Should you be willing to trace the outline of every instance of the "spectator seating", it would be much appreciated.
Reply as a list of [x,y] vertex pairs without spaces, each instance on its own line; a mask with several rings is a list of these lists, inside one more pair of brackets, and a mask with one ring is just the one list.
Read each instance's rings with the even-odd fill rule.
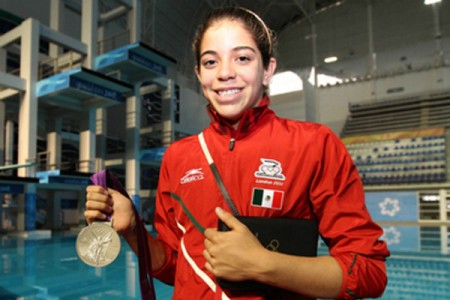
[[429,134],[433,132],[432,130],[413,131],[407,132],[391,133],[388,135],[375,135],[348,139],[342,138],[360,174],[364,184],[393,184],[416,183],[425,183],[442,182],[446,181],[446,141],[444,133],[445,129],[435,129],[433,135],[425,135],[421,136],[421,134]]

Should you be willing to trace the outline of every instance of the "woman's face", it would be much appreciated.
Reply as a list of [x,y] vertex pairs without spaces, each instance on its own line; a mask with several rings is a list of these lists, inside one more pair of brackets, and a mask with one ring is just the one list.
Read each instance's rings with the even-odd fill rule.
[[249,108],[257,106],[263,95],[264,87],[268,85],[276,66],[276,60],[272,58],[267,69],[264,69],[261,54],[250,32],[244,28],[241,22],[232,20],[222,20],[215,23],[205,31],[200,48],[200,62],[196,72],[205,96],[219,114],[237,126],[242,115]]

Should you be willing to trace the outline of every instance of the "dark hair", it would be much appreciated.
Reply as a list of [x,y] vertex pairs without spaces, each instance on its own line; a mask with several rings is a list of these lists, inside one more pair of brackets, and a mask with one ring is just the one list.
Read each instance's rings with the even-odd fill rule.
[[261,53],[264,67],[267,68],[271,57],[274,57],[274,52],[275,36],[274,34],[259,16],[250,10],[242,7],[234,6],[236,7],[226,7],[213,10],[198,27],[195,33],[192,45],[197,67],[200,67],[200,47],[205,32],[209,28],[216,22],[227,19],[232,20],[240,21],[244,26],[252,35],[258,48]]

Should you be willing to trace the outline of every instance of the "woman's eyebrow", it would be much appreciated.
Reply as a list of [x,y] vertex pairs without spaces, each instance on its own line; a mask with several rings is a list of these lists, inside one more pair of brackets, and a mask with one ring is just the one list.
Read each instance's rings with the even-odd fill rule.
[[209,54],[211,55],[215,55],[218,53],[215,51],[211,50],[207,50],[200,54],[200,58],[204,56]]
[[248,50],[252,51],[252,52],[256,53],[256,50],[253,48],[249,46],[240,46],[233,48],[233,51]]
[[[253,48],[249,46],[239,46],[234,48],[233,47],[232,51],[235,52],[243,50],[249,50],[255,53],[256,53],[256,50]],[[217,53],[217,51],[211,50],[207,50],[202,53],[201,52],[200,58],[204,56],[204,55],[208,55],[208,54],[212,55],[216,55]]]

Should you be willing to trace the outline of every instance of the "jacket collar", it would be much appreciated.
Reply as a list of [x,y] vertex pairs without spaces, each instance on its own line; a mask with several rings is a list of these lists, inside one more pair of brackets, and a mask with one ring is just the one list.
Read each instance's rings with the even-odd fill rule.
[[270,99],[267,95],[266,97],[262,98],[258,106],[251,108],[244,112],[241,118],[237,131],[230,125],[228,121],[219,115],[212,105],[208,104],[207,109],[209,115],[211,119],[211,123],[210,125],[215,130],[222,134],[236,135],[238,133],[244,133],[251,132],[257,125],[262,116],[270,112],[268,106],[270,103]]

